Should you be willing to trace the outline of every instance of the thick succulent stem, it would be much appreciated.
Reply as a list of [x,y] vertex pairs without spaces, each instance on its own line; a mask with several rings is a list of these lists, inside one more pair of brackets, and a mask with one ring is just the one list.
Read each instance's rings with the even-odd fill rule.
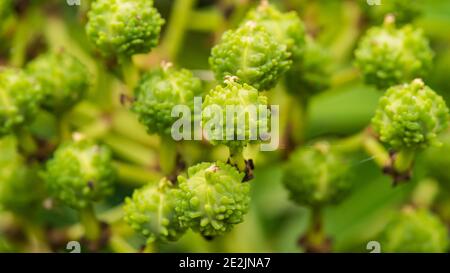
[[322,210],[320,207],[313,207],[311,210],[311,218],[310,223],[305,235],[301,239],[300,237],[299,243],[304,247],[306,252],[314,253],[321,252],[330,252],[330,241],[327,237],[324,230]]
[[80,220],[84,228],[86,240],[87,239],[90,241],[96,241],[100,238],[101,234],[101,225],[96,216],[95,213],[94,209],[92,205],[89,205],[89,206],[79,211],[80,216]]
[[389,154],[381,143],[378,142],[375,138],[371,137],[367,137],[363,142],[363,146],[366,152],[373,157],[373,159],[377,164],[379,166],[382,168],[390,167],[391,161]]
[[175,141],[169,136],[161,136],[161,140],[160,159],[160,164],[161,170],[163,174],[169,176],[173,174],[175,170],[176,166],[177,150]]
[[196,4],[197,0],[176,0],[172,8],[172,12],[170,18],[170,23],[167,30],[163,43],[163,48],[165,49],[167,56],[171,61],[175,60],[178,54],[181,45],[184,38],[185,31],[193,8]]
[[395,158],[394,165],[395,170],[399,173],[405,173],[405,172],[409,171],[413,163],[415,156],[415,150],[411,149],[404,149],[397,153]]
[[109,247],[116,253],[137,253],[138,251],[132,246],[122,237],[119,235],[114,234],[109,240]]

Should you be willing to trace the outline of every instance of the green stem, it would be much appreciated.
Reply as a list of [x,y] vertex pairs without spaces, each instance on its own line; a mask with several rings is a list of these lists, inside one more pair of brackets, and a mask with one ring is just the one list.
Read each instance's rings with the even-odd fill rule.
[[112,250],[116,253],[136,253],[139,251],[136,249],[128,243],[125,239],[118,235],[112,235],[109,240],[109,245]]
[[22,221],[25,233],[29,242],[30,242],[32,252],[42,253],[43,252],[50,252],[50,248],[46,242],[46,237],[44,231],[41,226],[38,225],[28,220],[22,219]]
[[238,168],[241,172],[245,172],[246,170],[246,165],[245,160],[243,154],[243,149],[231,149],[230,147],[230,163]]
[[88,240],[92,241],[96,241],[100,238],[101,234],[101,228],[100,223],[96,217],[94,209],[92,205],[89,205],[89,206],[81,210],[80,211],[80,221],[82,224],[84,228],[85,236]]
[[165,175],[171,175],[175,171],[176,165],[176,159],[177,153],[176,144],[174,140],[169,136],[161,136],[161,146],[159,151],[160,155],[159,161],[162,172]]
[[361,132],[354,135],[332,142],[333,148],[337,151],[345,153],[349,153],[357,151],[361,149],[365,140],[366,135],[365,132]]
[[29,131],[25,129],[21,129],[18,133],[19,145],[20,148],[23,153],[27,155],[31,155],[35,154],[38,149],[38,145],[33,137]]
[[60,115],[60,119],[58,120],[59,138],[60,143],[70,140],[72,138],[71,133],[69,121],[69,116],[67,113],[63,113]]
[[376,139],[370,136],[367,136],[363,142],[363,146],[366,152],[373,157],[374,161],[376,162],[378,166],[382,168],[386,167],[390,165],[391,161],[389,154],[386,150],[383,145],[379,143]]
[[213,32],[223,27],[225,23],[224,21],[223,14],[218,10],[214,8],[209,8],[207,9],[199,10],[195,10],[191,11],[191,15],[187,27],[191,30],[201,32]]
[[163,43],[162,44],[165,51],[169,60],[174,61],[178,54],[179,50],[184,38],[186,28],[191,15],[192,9],[196,4],[198,0],[176,0],[172,8],[172,11],[170,17],[170,23],[167,28]]
[[395,158],[394,167],[397,172],[402,173],[408,171],[411,167],[413,163],[415,157],[416,151],[413,149],[404,149],[397,153]]
[[120,66],[121,64],[122,74],[123,80],[126,85],[128,88],[128,95],[132,96],[133,94],[134,87],[135,87],[139,79],[139,71],[137,67],[134,64],[131,58],[120,58],[119,60]]
[[157,172],[137,166],[128,164],[121,162],[115,162],[114,164],[118,170],[119,180],[126,185],[137,187],[145,185],[152,181],[156,181],[163,177],[161,174]]
[[427,178],[420,181],[415,188],[412,194],[412,203],[417,207],[429,209],[433,204],[436,198],[439,193],[439,183],[435,180],[431,178]]
[[312,207],[311,210],[311,218],[308,229],[305,236],[306,247],[315,252],[323,252],[327,239],[327,237],[324,230],[322,210],[320,207]]

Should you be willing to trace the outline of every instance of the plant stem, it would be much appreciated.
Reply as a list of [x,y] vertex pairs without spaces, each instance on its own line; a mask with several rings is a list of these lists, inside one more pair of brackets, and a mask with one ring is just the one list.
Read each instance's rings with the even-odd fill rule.
[[45,240],[46,237],[42,228],[42,227],[26,219],[21,219],[22,225],[23,225],[26,236],[31,245],[31,251],[34,252],[41,253],[46,252],[50,252],[50,249]]
[[159,157],[160,155],[159,161],[161,169],[163,174],[168,176],[174,173],[176,166],[176,161],[177,153],[176,144],[174,140],[169,136],[161,136],[161,146],[159,152]]
[[31,155],[35,154],[38,149],[38,146],[35,140],[28,130],[24,129],[22,129],[18,132],[19,144],[20,148],[23,152],[23,153],[27,155]]
[[246,163],[243,154],[243,149],[231,149],[230,147],[230,163],[235,166],[242,172],[246,172]]
[[374,161],[376,162],[379,167],[384,168],[391,165],[391,160],[389,154],[386,150],[383,145],[379,143],[376,139],[370,136],[367,136],[363,142],[363,146],[366,152],[373,157]]
[[404,173],[410,169],[414,160],[416,152],[412,149],[404,149],[402,150],[396,154],[394,165],[395,170],[400,173]]
[[120,162],[115,162],[114,164],[118,170],[119,178],[120,181],[127,185],[136,187],[137,186],[142,186],[147,184],[152,181],[157,181],[162,177],[161,174],[151,170],[137,166]]
[[323,222],[322,209],[319,207],[311,207],[311,218],[309,226],[307,231],[301,241],[307,252],[325,252],[329,251],[328,240],[324,230]]
[[85,236],[88,240],[92,241],[96,241],[100,238],[101,234],[101,228],[100,223],[96,217],[94,209],[92,205],[89,205],[89,206],[81,210],[80,211],[80,221],[82,224],[84,228]]
[[128,94],[126,95],[132,96],[133,94],[134,87],[135,87],[139,79],[139,71],[137,67],[134,64],[131,58],[120,58],[119,60],[120,66],[121,64],[122,74],[123,80],[126,85],[128,90]]
[[170,23],[167,28],[166,33],[162,45],[164,49],[169,60],[174,61],[178,54],[179,50],[184,38],[186,28],[193,8],[196,4],[198,0],[176,0],[172,7],[172,11],[170,17]]
[[115,234],[111,236],[109,240],[109,245],[112,250],[116,253],[137,253],[138,251],[125,240],[125,239],[118,235]]

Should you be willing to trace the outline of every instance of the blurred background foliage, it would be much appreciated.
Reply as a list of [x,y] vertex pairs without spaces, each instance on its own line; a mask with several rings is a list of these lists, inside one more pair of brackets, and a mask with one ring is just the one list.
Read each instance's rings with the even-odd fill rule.
[[[121,172],[121,178],[116,195],[97,206],[104,221],[120,217],[121,213],[115,206],[145,181],[157,180],[160,175],[151,169],[157,165],[158,138],[149,136],[128,110],[119,104],[119,95],[125,92],[123,86],[114,76],[115,71],[95,55],[85,36],[84,28],[89,0],[81,0],[81,6],[69,6],[62,0],[15,0],[15,12],[0,30],[0,65],[22,66],[47,49],[63,47],[87,65],[94,80],[89,101],[81,103],[70,115],[68,119],[74,129],[95,137],[112,148]],[[351,135],[365,128],[373,115],[380,93],[364,84],[353,64],[353,52],[358,40],[368,27],[380,22],[370,14],[377,7],[369,6],[365,0],[272,0],[282,10],[296,10],[303,20],[309,33],[331,53],[332,87],[312,99],[305,124],[306,143],[317,138],[331,138]],[[237,225],[231,233],[210,242],[191,232],[175,243],[158,245],[156,250],[164,252],[301,252],[297,240],[306,231],[310,211],[291,203],[281,181],[283,163],[282,151],[257,153],[252,147],[247,151],[256,161],[255,178],[252,182],[252,201],[251,208],[243,223]],[[417,185],[426,175],[422,158],[415,164],[414,177],[410,183],[393,188],[390,177],[384,176],[372,159],[360,153],[351,159],[355,187],[350,196],[337,206],[331,206],[325,210],[325,230],[333,239],[333,251],[340,252],[348,251],[367,252],[366,243],[375,238],[393,214],[412,199]],[[167,42],[168,33],[163,29],[162,44],[148,55],[135,56],[135,63],[144,70],[157,65],[160,60],[168,58],[179,66],[191,69],[206,82],[206,89],[212,84],[208,63],[211,48],[225,30],[237,26],[247,11],[260,2],[248,0],[189,0],[183,1],[155,0],[155,5],[167,22],[165,28],[174,20],[183,20],[182,16],[187,16],[184,32],[177,41]],[[421,15],[412,23],[424,29],[435,53],[433,69],[426,83],[450,102],[449,68],[450,64],[450,1],[428,0],[415,2]],[[50,227],[69,227],[69,233],[77,234],[79,228],[75,212],[68,208],[57,207],[50,209],[42,209],[33,219]],[[213,148],[206,154],[199,144],[185,144],[185,154],[190,162],[225,158],[223,147]],[[33,126],[34,134],[43,139],[54,139],[57,130],[53,116],[42,112]],[[450,225],[449,193],[442,188],[434,207]],[[283,104],[289,102],[289,95],[275,91],[270,96],[273,104],[281,104],[281,121],[291,114],[283,111]],[[13,234],[11,213],[0,211],[0,229],[9,235]],[[10,245],[0,237],[0,249],[23,248],[19,245]],[[143,238],[133,234],[130,239],[137,247],[143,242]],[[194,4],[193,12],[186,15],[182,10]],[[6,155],[1,149],[0,159]],[[58,235],[48,231],[49,236]]]

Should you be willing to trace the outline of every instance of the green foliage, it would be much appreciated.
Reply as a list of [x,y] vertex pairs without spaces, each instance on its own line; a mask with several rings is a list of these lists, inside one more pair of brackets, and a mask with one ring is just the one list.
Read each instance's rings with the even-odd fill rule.
[[382,248],[382,252],[401,252],[416,253],[421,252],[425,253],[446,252],[448,245],[448,236],[446,227],[436,216],[425,210],[414,210],[408,208],[394,217],[386,227],[382,235],[382,239],[381,244]]
[[396,86],[389,88],[384,96],[380,99],[378,108],[372,122],[372,126],[379,135],[381,140],[396,149],[411,148],[425,148],[431,145],[435,145],[439,143],[437,135],[448,127],[449,111],[442,97],[437,94],[430,88],[424,84],[422,80],[417,79],[410,83]]
[[133,104],[132,110],[137,114],[140,122],[145,125],[149,133],[155,133],[170,136],[171,132],[172,124],[179,118],[171,116],[172,108],[177,105],[185,105],[189,107],[193,113],[194,109],[194,97],[202,97],[203,93],[202,83],[198,78],[194,77],[190,71],[185,69],[178,70],[173,68],[168,64],[163,64],[161,68],[158,68],[144,75],[140,81],[135,91],[136,100]]
[[128,57],[135,54],[148,52],[157,45],[161,28],[164,22],[159,13],[153,6],[153,0],[97,0],[92,3],[91,9],[88,14],[89,21],[86,27],[87,34],[89,38],[98,50],[105,55]]
[[12,12],[12,0],[2,0],[0,3],[0,30],[4,21],[6,21],[11,14]]
[[165,242],[178,240],[185,232],[186,228],[181,226],[178,216],[175,209],[176,203],[179,196],[179,190],[175,189],[167,179],[163,178],[159,183],[155,184],[151,183],[139,189],[135,190],[131,198],[126,198],[124,207],[125,215],[125,220],[137,231],[141,233],[148,238],[148,242],[159,241]]
[[450,171],[449,173],[450,165],[450,134],[448,131],[439,137],[439,141],[443,144],[442,145],[430,147],[425,153],[425,163],[429,171],[429,175],[436,178],[444,188],[450,189]]
[[[203,128],[208,127],[208,122],[212,121],[216,121],[215,108],[222,113],[223,120],[223,124],[222,128],[213,128],[212,132],[212,136],[208,136],[213,144],[223,144],[227,146],[232,150],[240,150],[249,143],[258,142],[252,138],[251,125],[259,130],[268,127],[269,115],[266,120],[259,117],[261,108],[267,109],[267,98],[259,94],[257,90],[247,84],[241,84],[228,78],[223,86],[220,85],[210,91],[206,96],[203,105],[204,112],[203,115]],[[233,127],[229,123],[227,126],[227,107],[235,107],[237,113],[233,115]],[[226,127],[235,128],[234,133],[231,139],[227,137]],[[256,115],[249,115],[253,108]],[[238,126],[242,121],[246,126]]]
[[13,133],[14,130],[30,123],[36,114],[40,102],[42,98],[42,94],[37,82],[20,70],[11,68],[1,69],[0,67],[0,137],[4,135]]
[[288,190],[290,198],[297,204],[318,207],[329,204],[335,204],[340,202],[347,194],[351,187],[349,172],[350,169],[349,164],[342,155],[332,150],[328,143],[324,142],[320,142],[313,145],[300,148],[292,154],[286,166],[283,177],[283,183]]
[[183,176],[178,176],[179,187],[181,191],[181,195],[176,210],[181,215],[180,219],[184,225],[189,227],[205,236],[215,236],[222,235],[231,230],[233,226],[243,221],[244,216],[248,210],[250,199],[249,193],[250,185],[242,182],[244,174],[239,172],[233,167],[224,163],[219,162],[215,163],[201,163],[189,168],[187,177]]
[[81,209],[85,208],[93,202],[101,199],[113,193],[114,183],[116,179],[116,171],[112,164],[111,156],[111,152],[107,147],[93,144],[89,141],[78,141],[64,144],[56,150],[52,159],[47,162],[45,171],[42,175],[47,185],[50,194],[65,204],[76,209]]
[[425,37],[422,30],[416,28],[410,25],[407,25],[401,28],[396,28],[392,17],[388,17],[382,27],[371,27],[361,39],[355,53],[357,67],[361,70],[365,80],[368,84],[374,85],[381,90],[391,86],[408,82],[419,77],[425,77],[431,69],[433,54],[428,41]]
[[26,70],[28,74],[36,79],[40,83],[44,97],[41,105],[46,109],[60,113],[68,111],[85,96],[89,87],[89,80],[90,76],[85,66],[75,57],[63,50],[55,52],[51,52],[41,55],[37,58],[28,64]]
[[273,39],[271,34],[263,27],[253,21],[249,21],[235,30],[230,30],[224,33],[219,44],[213,48],[209,61],[211,68],[215,74],[216,78],[219,82],[223,81],[227,76],[237,76],[241,81],[250,85],[261,91],[268,90],[274,87],[279,78],[289,69],[292,63],[289,59],[290,55],[285,44],[281,44],[276,40]]

